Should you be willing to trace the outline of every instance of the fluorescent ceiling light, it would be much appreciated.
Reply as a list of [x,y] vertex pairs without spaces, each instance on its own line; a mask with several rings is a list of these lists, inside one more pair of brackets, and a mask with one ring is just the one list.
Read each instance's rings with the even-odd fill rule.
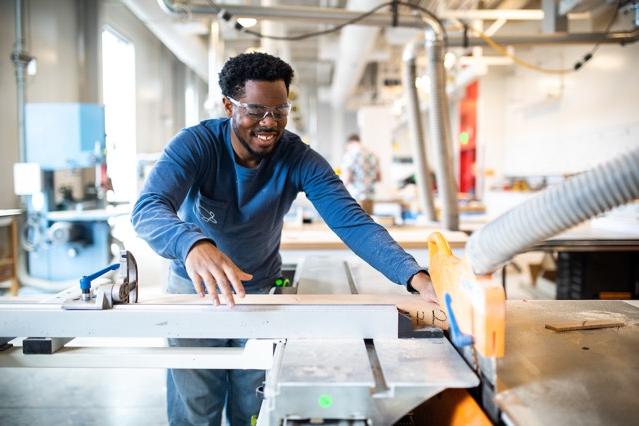
[[239,24],[246,28],[249,28],[254,26],[257,24],[257,20],[253,18],[238,18],[237,21]]

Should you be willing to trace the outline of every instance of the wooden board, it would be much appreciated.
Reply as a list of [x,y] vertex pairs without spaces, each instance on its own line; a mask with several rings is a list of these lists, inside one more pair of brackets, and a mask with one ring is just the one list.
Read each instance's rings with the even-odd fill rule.
[[545,328],[559,332],[568,331],[583,330],[607,328],[620,327],[625,326],[624,322],[609,320],[583,320],[579,321],[567,321],[546,323]]
[[[348,250],[348,247],[340,240],[338,236],[325,225],[306,225],[301,227],[297,227],[285,226],[282,232],[281,247],[282,250],[335,250],[339,249]],[[440,229],[433,227],[390,227],[388,230],[391,236],[400,246],[406,250],[413,249],[422,249],[426,250],[427,246],[426,242],[429,234],[434,231]],[[453,249],[464,248],[468,238],[466,233],[455,231],[441,231]]]
[[[444,329],[448,328],[446,313],[437,304],[425,302],[419,295],[373,294],[329,294],[325,295],[317,294],[295,294],[267,295],[249,294],[242,299],[235,297],[236,304],[249,305],[362,305],[393,304],[400,310],[409,314],[415,327],[435,326]],[[167,294],[159,296],[141,298],[140,302],[146,305],[153,304],[208,304],[212,303],[209,297],[202,298],[196,295],[184,294]],[[223,304],[226,301],[222,295]]]

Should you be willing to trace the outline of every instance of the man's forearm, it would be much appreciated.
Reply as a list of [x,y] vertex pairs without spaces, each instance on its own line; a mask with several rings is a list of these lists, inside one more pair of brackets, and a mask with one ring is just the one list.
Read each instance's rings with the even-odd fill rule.
[[183,222],[177,215],[170,204],[157,194],[143,193],[135,205],[131,217],[132,223],[137,234],[149,244],[160,256],[170,259],[177,259],[184,261],[191,247],[198,241],[207,238],[197,226]]

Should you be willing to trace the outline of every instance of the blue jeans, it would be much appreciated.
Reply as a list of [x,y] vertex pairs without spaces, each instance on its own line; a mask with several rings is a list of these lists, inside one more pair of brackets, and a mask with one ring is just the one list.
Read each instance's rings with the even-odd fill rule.
[[[167,412],[170,425],[221,425],[223,407],[226,405],[226,416],[231,426],[251,426],[251,418],[258,415],[261,403],[256,396],[256,388],[261,386],[265,378],[265,371],[259,370],[168,369],[167,374]],[[170,346],[201,347],[243,347],[247,339],[168,339]],[[192,282],[170,272],[166,293],[195,293]],[[257,290],[246,288],[247,293],[267,293],[269,288]]]

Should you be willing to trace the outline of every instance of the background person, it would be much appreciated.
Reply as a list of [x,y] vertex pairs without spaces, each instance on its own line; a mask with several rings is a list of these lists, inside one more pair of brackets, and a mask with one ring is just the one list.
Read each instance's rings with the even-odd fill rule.
[[373,213],[373,203],[375,192],[375,183],[380,181],[381,177],[379,161],[377,157],[374,153],[362,146],[359,136],[356,134],[351,134],[347,140],[345,152],[341,165],[341,176],[349,192],[369,215]]

